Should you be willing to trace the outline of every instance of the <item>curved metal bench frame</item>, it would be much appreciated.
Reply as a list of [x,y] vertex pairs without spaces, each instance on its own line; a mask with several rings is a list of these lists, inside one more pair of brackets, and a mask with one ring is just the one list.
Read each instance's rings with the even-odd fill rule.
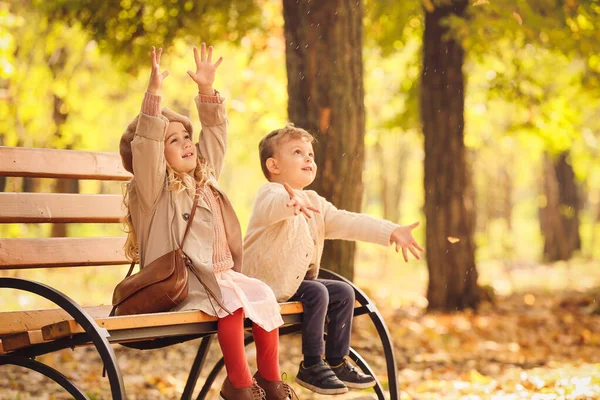
[[[112,347],[108,340],[109,334],[104,328],[100,328],[89,314],[69,297],[46,285],[33,281],[16,278],[0,278],[0,288],[11,288],[34,293],[51,301],[71,315],[84,329],[87,334],[36,345],[0,356],[0,365],[7,364],[17,365],[37,371],[60,385],[78,400],[89,398],[66,377],[56,370],[35,360],[36,356],[86,343],[91,339],[101,357],[107,372],[113,400],[126,400],[122,376]],[[390,400],[399,400],[398,373],[393,347],[388,329],[379,311],[364,292],[347,279],[336,273],[321,268],[319,278],[345,281],[354,289],[356,301],[361,305],[354,310],[354,317],[368,313],[380,337],[385,355],[390,396]],[[208,334],[202,338],[181,399],[191,399],[191,398],[201,371],[205,363],[209,348],[214,334]],[[350,348],[350,357],[363,372],[373,376],[376,380],[375,391],[379,400],[385,400],[383,388],[369,365],[354,349]],[[222,357],[214,366],[206,379],[197,399],[204,400],[217,376],[224,366]],[[280,337],[301,330],[301,317],[297,315],[284,316],[285,323],[290,325],[280,328]],[[246,346],[254,341],[252,335],[248,335],[245,339]],[[203,335],[196,335],[185,340],[201,337]]]
[[[53,288],[38,282],[17,278],[1,277],[0,282],[0,288],[10,288],[30,292],[50,300],[73,317],[75,321],[83,327],[87,335],[91,339],[99,354],[105,366],[110,384],[113,400],[122,400],[126,399],[122,376],[112,347],[106,338],[110,335],[105,329],[99,327],[91,316],[81,307],[67,296]],[[0,364],[12,364],[35,370],[51,379],[63,387],[77,399],[89,399],[86,395],[63,375],[55,369],[34,360],[35,356],[55,351],[59,349],[70,347],[74,345],[73,341],[63,340],[56,343],[50,343],[16,351],[9,354],[0,356]]]

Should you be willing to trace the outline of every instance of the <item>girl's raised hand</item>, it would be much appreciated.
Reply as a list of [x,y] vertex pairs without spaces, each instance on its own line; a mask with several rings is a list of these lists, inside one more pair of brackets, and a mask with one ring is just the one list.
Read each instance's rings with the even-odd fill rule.
[[206,95],[213,95],[214,93],[212,86],[215,79],[215,74],[216,70],[223,60],[222,56],[212,65],[212,55],[213,47],[209,45],[208,52],[204,41],[201,45],[201,52],[200,56],[196,47],[193,49],[196,66],[196,72],[188,71],[188,75],[194,80],[198,86],[199,92]]
[[153,45],[151,51],[151,59],[152,69],[150,77],[147,92],[155,95],[159,93],[163,80],[169,75],[169,71],[160,72],[160,60],[162,52],[162,48],[158,48],[158,53]]
[[401,247],[402,249],[403,257],[406,262],[408,262],[408,255],[407,250],[411,252],[418,261],[420,257],[417,251],[423,252],[424,250],[417,242],[412,235],[412,230],[419,226],[419,221],[407,226],[402,226],[394,230],[390,238],[390,243],[394,243],[396,248],[397,253]]

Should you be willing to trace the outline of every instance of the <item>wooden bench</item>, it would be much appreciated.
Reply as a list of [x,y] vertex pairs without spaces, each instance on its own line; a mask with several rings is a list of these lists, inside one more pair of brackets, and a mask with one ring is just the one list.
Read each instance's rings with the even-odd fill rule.
[[[0,312],[0,365],[13,364],[37,371],[58,383],[76,399],[88,399],[87,395],[67,377],[55,369],[36,360],[35,357],[62,349],[88,345],[95,346],[106,368],[113,399],[126,399],[123,380],[112,346],[116,343],[139,349],[153,349],[202,337],[196,357],[189,374],[181,399],[190,399],[205,361],[206,355],[217,326],[215,318],[198,311],[171,312],[154,314],[108,317],[110,306],[82,307],[63,293],[43,283],[14,277],[0,276],[0,288],[9,288],[33,293],[56,303],[57,309]],[[0,238],[0,271],[39,268],[72,267],[75,274],[77,266],[104,266],[129,264],[122,252],[125,236],[118,237],[12,238]],[[122,216],[122,196],[106,194],[34,193],[14,193],[0,192],[0,223],[119,223]],[[0,176],[12,177],[60,178],[112,181],[127,181],[131,176],[122,168],[119,154],[65,150],[0,147]],[[390,395],[391,400],[399,399],[396,362],[388,329],[375,306],[362,291],[354,286],[357,301],[354,316],[369,314],[380,336],[386,360]],[[297,302],[282,304],[281,311],[285,324],[280,330],[281,335],[299,331],[302,323],[302,304]],[[217,375],[223,367],[222,358],[211,370],[198,397],[204,399]],[[363,372],[374,375],[372,370],[358,353],[351,348],[350,356]],[[343,277],[323,269],[320,277],[347,281]],[[379,399],[385,399],[382,387],[378,379],[375,391]],[[252,343],[252,335],[246,334],[246,344]]]

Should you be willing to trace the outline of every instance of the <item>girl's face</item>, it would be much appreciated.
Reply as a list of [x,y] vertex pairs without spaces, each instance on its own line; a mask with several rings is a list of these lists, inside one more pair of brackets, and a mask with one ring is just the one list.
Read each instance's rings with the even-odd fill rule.
[[301,190],[312,183],[316,177],[317,167],[314,160],[314,153],[312,143],[302,138],[288,140],[280,144],[273,157],[267,160],[267,166],[270,172],[271,181],[282,183],[287,183],[294,189]]
[[194,171],[197,165],[196,148],[193,143],[191,136],[181,122],[170,122],[167,129],[164,145],[164,152],[166,161],[173,170],[178,173],[189,173]]

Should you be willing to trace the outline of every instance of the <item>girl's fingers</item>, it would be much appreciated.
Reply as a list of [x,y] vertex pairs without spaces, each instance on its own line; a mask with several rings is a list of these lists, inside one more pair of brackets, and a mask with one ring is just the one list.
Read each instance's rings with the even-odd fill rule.
[[201,45],[201,61],[206,61],[206,44],[203,42]]
[[223,57],[220,57],[214,65],[215,69],[218,68],[218,67],[221,63],[223,61]]
[[211,46],[208,47],[208,52],[207,61],[208,63],[212,63],[212,57],[213,47]]
[[409,262],[408,261],[407,249],[404,247],[403,246],[402,251],[403,257],[405,261],[405,262]]
[[169,74],[169,71],[168,70],[164,70],[166,71],[162,72],[161,77],[162,75],[162,79],[166,78]]
[[193,49],[194,53],[194,57],[197,68],[198,67],[200,63],[200,58],[198,52],[198,50],[195,46]]
[[156,62],[159,66],[160,64],[160,63],[162,52],[162,48],[159,48],[157,55]]

